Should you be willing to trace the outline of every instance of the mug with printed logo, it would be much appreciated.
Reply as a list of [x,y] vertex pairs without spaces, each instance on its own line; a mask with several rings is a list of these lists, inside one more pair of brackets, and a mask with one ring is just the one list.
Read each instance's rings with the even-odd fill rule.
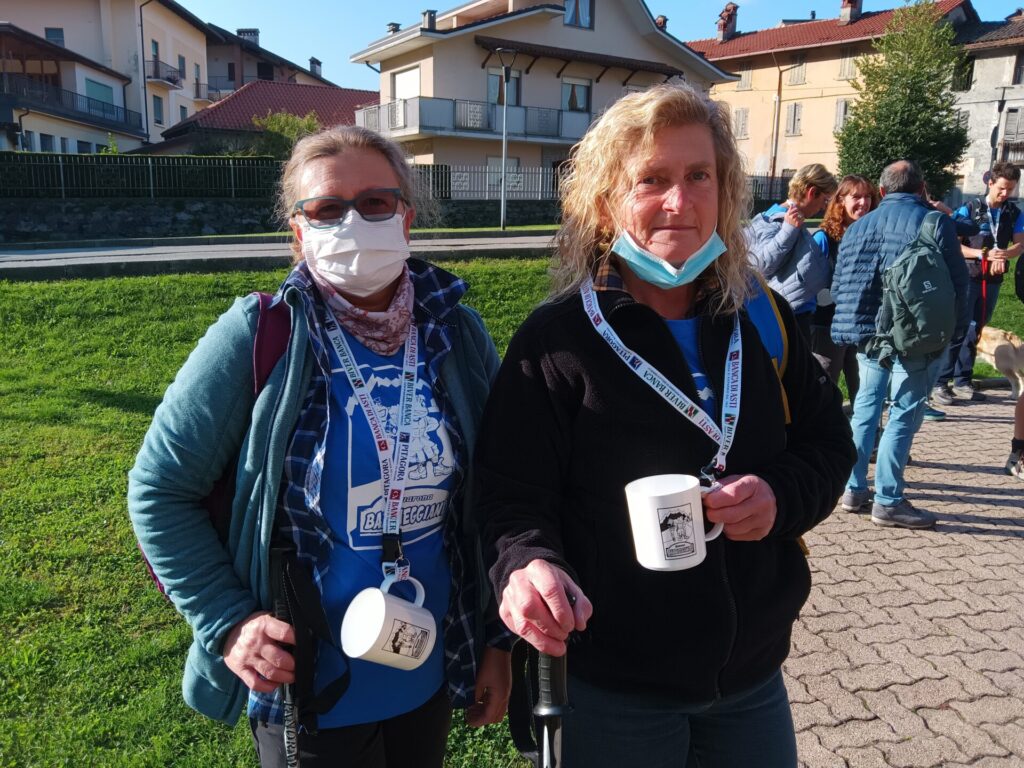
[[341,635],[342,650],[351,658],[377,663],[403,670],[412,670],[420,666],[430,654],[436,640],[436,623],[430,611],[423,607],[425,592],[422,584],[415,578],[408,579],[415,589],[415,601],[411,602],[388,592],[397,579],[389,575],[379,587],[365,588],[354,597],[342,620]]
[[625,488],[637,560],[646,569],[661,571],[675,571],[696,567],[706,558],[706,542],[717,538],[723,528],[722,523],[717,523],[710,532],[705,533],[702,505],[702,491],[699,479],[691,475],[666,474],[646,477],[630,482]]

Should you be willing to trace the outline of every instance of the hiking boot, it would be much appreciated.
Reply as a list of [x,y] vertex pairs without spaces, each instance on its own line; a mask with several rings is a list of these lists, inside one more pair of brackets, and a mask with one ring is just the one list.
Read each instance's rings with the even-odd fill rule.
[[1007,474],[1014,476],[1021,480],[1024,480],[1024,453],[1018,451],[1010,453],[1009,457],[1005,465],[1005,470]]
[[923,419],[926,421],[943,421],[946,417],[945,412],[934,408],[927,404],[924,412]]
[[908,500],[904,499],[897,504],[889,507],[875,502],[872,507],[871,520],[873,524],[889,527],[898,527],[912,529],[921,529],[934,528],[936,521],[935,515],[927,511],[915,509]]
[[846,489],[843,494],[840,501],[840,505],[843,510],[849,512],[868,512],[867,508],[871,501],[871,494],[869,490],[854,490]]
[[935,403],[942,406],[950,406],[954,404],[954,397],[951,389],[948,384],[943,385],[938,385],[932,389],[930,400]]
[[969,383],[961,385],[953,385],[952,392],[956,398],[976,402],[982,402],[988,399],[986,395],[976,390],[972,384]]

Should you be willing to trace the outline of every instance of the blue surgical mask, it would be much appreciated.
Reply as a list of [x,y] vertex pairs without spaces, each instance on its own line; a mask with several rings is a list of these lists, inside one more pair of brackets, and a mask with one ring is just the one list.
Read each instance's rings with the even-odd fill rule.
[[691,283],[714,261],[728,249],[715,229],[706,241],[677,269],[669,263],[639,246],[628,232],[623,232],[614,245],[612,250],[623,260],[635,275],[646,282],[664,289],[676,288]]

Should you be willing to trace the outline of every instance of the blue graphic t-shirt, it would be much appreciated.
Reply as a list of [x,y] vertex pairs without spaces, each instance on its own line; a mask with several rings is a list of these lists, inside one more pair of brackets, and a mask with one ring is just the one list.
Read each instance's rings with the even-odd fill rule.
[[717,410],[717,402],[706,374],[702,366],[698,350],[697,338],[700,318],[695,317],[676,320],[666,320],[667,325],[683,354],[694,380],[698,395],[697,404],[719,424],[721,420]]
[[[409,711],[427,701],[444,683],[443,624],[450,598],[450,570],[443,543],[443,527],[453,480],[452,449],[426,374],[422,341],[417,373],[406,488],[402,510],[401,536],[404,553],[411,565],[411,575],[425,585],[425,605],[435,618],[438,634],[430,655],[417,670],[406,671],[357,660],[352,660],[350,688],[329,713],[319,717],[319,727],[328,728],[383,720]],[[384,508],[380,464],[368,423],[333,348],[328,345],[332,368],[330,414],[321,492],[323,512],[335,539],[329,569],[323,585],[324,605],[331,631],[338,637],[346,608],[357,593],[368,587],[378,587],[383,579],[381,568],[381,539]],[[397,433],[403,349],[388,357],[375,354],[346,333],[350,347],[386,430],[391,436]],[[317,690],[341,675],[347,662],[336,649],[321,642],[316,679]],[[415,592],[410,584],[396,584],[389,591],[411,600]]]

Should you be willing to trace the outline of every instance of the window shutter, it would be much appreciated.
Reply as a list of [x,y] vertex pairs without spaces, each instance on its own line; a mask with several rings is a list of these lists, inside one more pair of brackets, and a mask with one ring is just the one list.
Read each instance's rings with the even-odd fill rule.
[[1009,141],[1013,141],[1017,139],[1017,135],[1019,128],[1019,109],[1009,109],[1007,112],[1006,125],[1004,135],[1004,140]]

